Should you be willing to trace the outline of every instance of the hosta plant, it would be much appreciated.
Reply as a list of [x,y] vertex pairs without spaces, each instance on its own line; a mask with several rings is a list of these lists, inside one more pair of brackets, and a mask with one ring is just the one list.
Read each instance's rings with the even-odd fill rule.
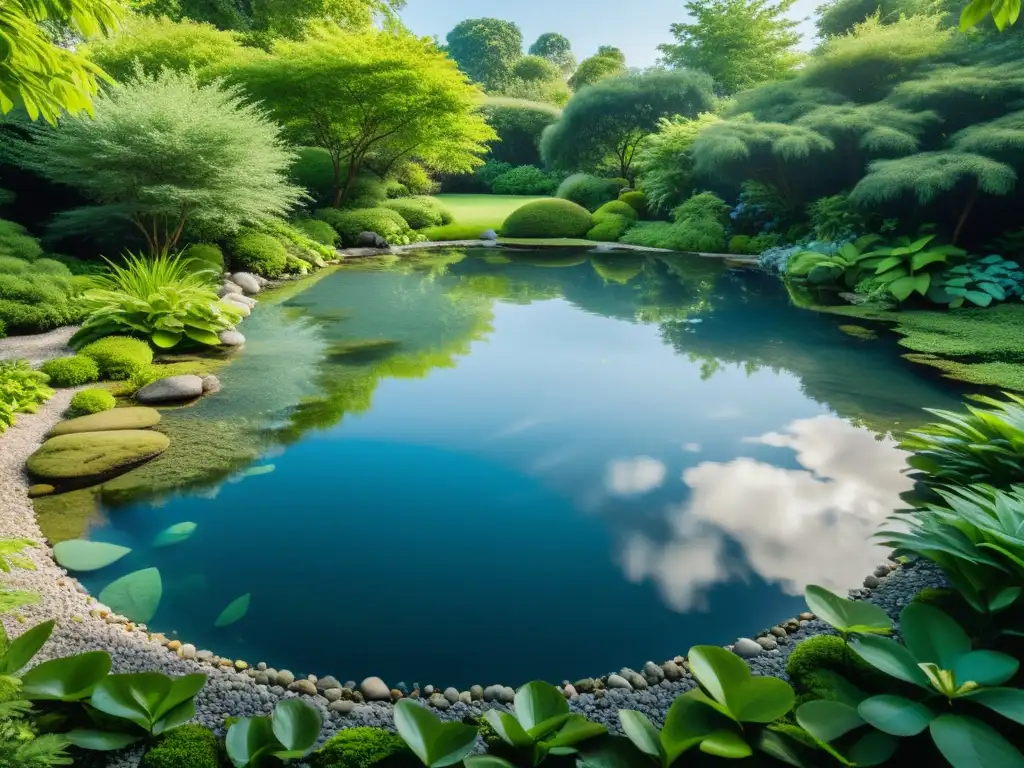
[[1024,273],[1016,262],[1006,260],[1001,256],[993,254],[980,259],[950,267],[933,277],[927,296],[933,302],[947,305],[951,308],[959,308],[966,303],[985,308],[993,303],[1021,296],[1024,279]]
[[882,239],[876,235],[865,235],[852,242],[845,243],[833,252],[823,253],[816,250],[804,250],[793,254],[786,263],[785,273],[788,278],[805,279],[814,284],[830,284],[842,282],[848,287],[854,287],[861,277],[863,269],[860,263],[865,257],[873,252],[865,250]]
[[227,754],[235,768],[258,768],[265,765],[274,765],[283,760],[297,760],[306,756],[312,749],[320,733],[322,722],[320,711],[300,699],[289,699],[278,702],[271,716],[242,718],[230,726],[225,741]]
[[427,768],[441,768],[459,763],[474,750],[477,738],[477,729],[471,726],[455,722],[443,722],[423,705],[409,699],[401,699],[394,707],[394,719],[396,730],[406,744]]
[[855,733],[858,737],[854,747],[871,755],[867,763],[851,751],[843,756],[857,765],[874,765],[887,759],[884,753],[895,751],[898,739],[920,736],[927,730],[934,745],[953,768],[983,768],[987,766],[1024,766],[1024,754],[984,719],[1004,719],[1024,725],[1024,690],[1004,686],[1017,672],[1020,663],[1012,656],[988,650],[973,650],[969,637],[953,619],[935,607],[915,602],[904,608],[899,619],[904,645],[890,639],[870,635],[858,638],[852,645],[853,651],[874,668],[917,691],[916,695],[883,694],[865,697],[859,701],[809,702],[797,709],[797,721],[804,729],[822,741],[832,745]]
[[879,290],[890,295],[899,302],[905,301],[916,293],[923,297],[927,296],[932,285],[932,279],[935,274],[945,269],[947,265],[958,263],[966,256],[966,252],[952,245],[934,243],[935,234],[912,239],[905,237],[898,238],[894,245],[879,248],[861,258],[856,267],[870,275],[866,280],[868,291]]
[[575,753],[577,744],[606,732],[606,727],[589,721],[581,715],[571,714],[567,700],[561,691],[546,682],[535,681],[522,686],[515,694],[513,715],[497,710],[487,710],[485,717],[501,738],[514,749],[530,750],[533,765],[537,765],[549,754],[562,755]]
[[162,253],[152,258],[128,254],[123,266],[110,262],[110,273],[96,278],[97,287],[83,294],[81,301],[87,313],[85,321],[69,342],[75,349],[103,337],[118,334],[147,337],[155,347],[167,349],[190,343],[209,346],[220,345],[219,333],[234,326],[242,317],[242,312],[236,307],[219,299],[202,274],[192,271],[187,261],[176,255]]
[[666,768],[687,751],[695,747],[704,753],[724,758],[743,758],[751,756],[756,749],[789,764],[800,765],[796,744],[788,737],[765,726],[788,714],[795,703],[795,693],[788,683],[773,677],[755,677],[742,659],[725,649],[712,646],[698,646],[690,649],[688,658],[691,672],[702,686],[678,697],[669,709],[663,729],[659,732],[644,714],[631,710],[620,710],[619,715],[624,732],[638,749]]

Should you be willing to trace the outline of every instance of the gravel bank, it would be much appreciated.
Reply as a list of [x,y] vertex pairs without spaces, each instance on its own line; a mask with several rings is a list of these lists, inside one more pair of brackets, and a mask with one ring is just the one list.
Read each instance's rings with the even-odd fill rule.
[[68,346],[68,342],[72,335],[78,330],[78,326],[66,326],[43,334],[16,336],[0,339],[0,360],[26,359],[33,365],[38,365],[52,358],[75,354]]
[[[198,722],[223,733],[224,717],[269,713],[278,699],[300,695],[281,687],[256,684],[255,671],[241,672],[182,658],[164,646],[168,640],[113,616],[101,617],[101,606],[51,559],[51,551],[44,543],[27,496],[28,483],[23,470],[27,457],[33,452],[66,408],[74,391],[62,390],[35,414],[19,416],[19,423],[0,438],[0,536],[31,538],[41,545],[29,552],[37,571],[16,570],[1,577],[9,588],[34,590],[42,596],[41,603],[21,610],[25,623],[5,615],[3,623],[12,636],[45,619],[58,618],[57,628],[40,655],[40,661],[88,650],[107,650],[113,656],[114,672],[127,672],[154,669],[173,675],[202,671],[211,678],[197,699]],[[671,702],[679,694],[695,686],[695,681],[679,668],[677,681],[658,681],[641,690],[611,689],[576,695],[570,701],[571,708],[618,731],[617,708],[639,709],[660,725]],[[872,591],[860,590],[861,595],[884,608],[893,618],[921,588],[943,585],[942,576],[930,563],[896,569]],[[338,729],[359,725],[392,727],[391,703],[361,704],[345,715],[334,710],[325,696],[306,696],[324,714],[323,740],[333,735]],[[748,662],[755,674],[784,676],[788,654],[800,639],[832,630],[819,620],[801,621],[776,649],[766,651]],[[436,712],[443,718],[453,720],[479,714],[484,706],[503,706],[496,703],[445,703]],[[138,765],[139,753],[130,751],[110,757],[109,768],[133,768]],[[638,677],[655,674],[656,665],[644,664]],[[619,674],[629,677],[633,670],[621,670]]]

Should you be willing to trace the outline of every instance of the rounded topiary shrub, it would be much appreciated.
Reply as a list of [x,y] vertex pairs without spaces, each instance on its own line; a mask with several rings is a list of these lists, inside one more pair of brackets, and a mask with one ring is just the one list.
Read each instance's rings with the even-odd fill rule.
[[639,218],[645,218],[648,214],[648,204],[646,195],[642,192],[638,191],[629,191],[621,194],[618,199],[623,202],[631,206],[636,212]]
[[733,235],[728,242],[728,252],[731,254],[752,254],[751,245],[752,238],[748,235]]
[[127,380],[148,368],[153,360],[153,351],[147,342],[124,336],[109,336],[91,343],[82,348],[79,354],[95,361],[102,377],[114,380]]
[[580,173],[571,175],[560,184],[556,192],[556,197],[571,201],[592,211],[609,201],[617,199],[619,195],[620,185],[616,180],[597,177],[589,174]]
[[306,218],[293,221],[292,226],[316,242],[328,246],[335,246],[338,241],[338,235],[332,226],[325,221],[311,218]]
[[388,198],[386,182],[378,178],[367,176],[358,176],[352,183],[346,193],[341,205],[345,209],[373,208],[378,206]]
[[341,730],[318,750],[309,757],[308,761],[313,768],[367,768],[389,757],[409,751],[402,740],[397,734],[380,728],[364,727],[354,727]]
[[71,278],[73,274],[71,270],[63,263],[54,259],[42,258],[35,261],[32,265],[32,272],[36,274],[59,276],[65,278]]
[[218,741],[214,733],[201,725],[185,725],[173,729],[166,733],[155,746],[146,753],[141,764],[145,768],[219,768],[223,764],[220,757]]
[[318,210],[316,214],[317,218],[327,221],[338,232],[343,246],[355,246],[361,232],[372,232],[378,234],[390,243],[400,242],[401,238],[409,231],[405,219],[397,212],[388,208],[372,208],[349,210],[327,208]]
[[7,274],[18,275],[23,274],[29,271],[31,266],[29,262],[16,257],[0,255],[0,274]]
[[671,212],[674,220],[678,223],[683,223],[689,220],[698,219],[704,219],[723,224],[727,223],[730,208],[721,198],[710,192],[696,193]]
[[420,199],[414,198],[401,198],[385,201],[381,206],[399,213],[413,231],[442,225],[442,215],[437,209]]
[[629,218],[616,214],[606,214],[600,217],[594,216],[595,225],[586,234],[586,239],[602,242],[617,242],[633,222]]
[[502,228],[502,236],[514,238],[573,238],[585,236],[592,226],[592,217],[585,208],[570,201],[554,198],[555,199],[538,200],[527,204],[514,211],[505,221]]
[[114,396],[108,391],[101,389],[87,389],[75,394],[70,403],[68,415],[74,417],[97,413],[113,409],[116,404]]
[[198,243],[189,246],[182,254],[182,260],[192,272],[196,273],[200,272],[209,273],[212,280],[217,280],[225,269],[225,259],[221,250],[216,244]]
[[616,200],[604,204],[597,209],[594,213],[594,219],[596,220],[603,216],[611,214],[624,217],[631,221],[637,220],[638,216],[635,210],[629,204]]
[[287,263],[287,250],[274,236],[257,232],[247,232],[234,237],[229,247],[232,264],[240,269],[269,278],[279,278],[285,271]]
[[80,354],[74,356],[49,360],[42,365],[40,370],[49,377],[51,385],[57,387],[72,387],[97,381],[100,377],[100,368],[92,358]]

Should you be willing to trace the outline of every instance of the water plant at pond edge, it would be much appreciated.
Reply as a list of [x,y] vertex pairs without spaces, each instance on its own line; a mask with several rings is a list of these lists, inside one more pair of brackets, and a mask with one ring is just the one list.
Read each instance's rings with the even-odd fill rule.
[[320,712],[305,702],[295,699],[278,702],[272,715],[244,718],[235,722],[229,727],[225,741],[227,753],[235,768],[257,768],[283,760],[301,759],[311,751],[319,736],[322,723]]

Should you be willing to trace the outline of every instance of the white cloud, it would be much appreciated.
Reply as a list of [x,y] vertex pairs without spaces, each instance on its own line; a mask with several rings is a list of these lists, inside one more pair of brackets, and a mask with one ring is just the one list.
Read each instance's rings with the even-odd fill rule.
[[700,444],[693,442],[683,444],[683,450],[687,452],[695,453],[699,453],[702,449]]
[[662,462],[648,456],[639,456],[629,459],[619,459],[611,461],[607,466],[605,480],[605,485],[609,492],[619,495],[635,495],[649,492],[661,486],[666,476],[666,467]]

